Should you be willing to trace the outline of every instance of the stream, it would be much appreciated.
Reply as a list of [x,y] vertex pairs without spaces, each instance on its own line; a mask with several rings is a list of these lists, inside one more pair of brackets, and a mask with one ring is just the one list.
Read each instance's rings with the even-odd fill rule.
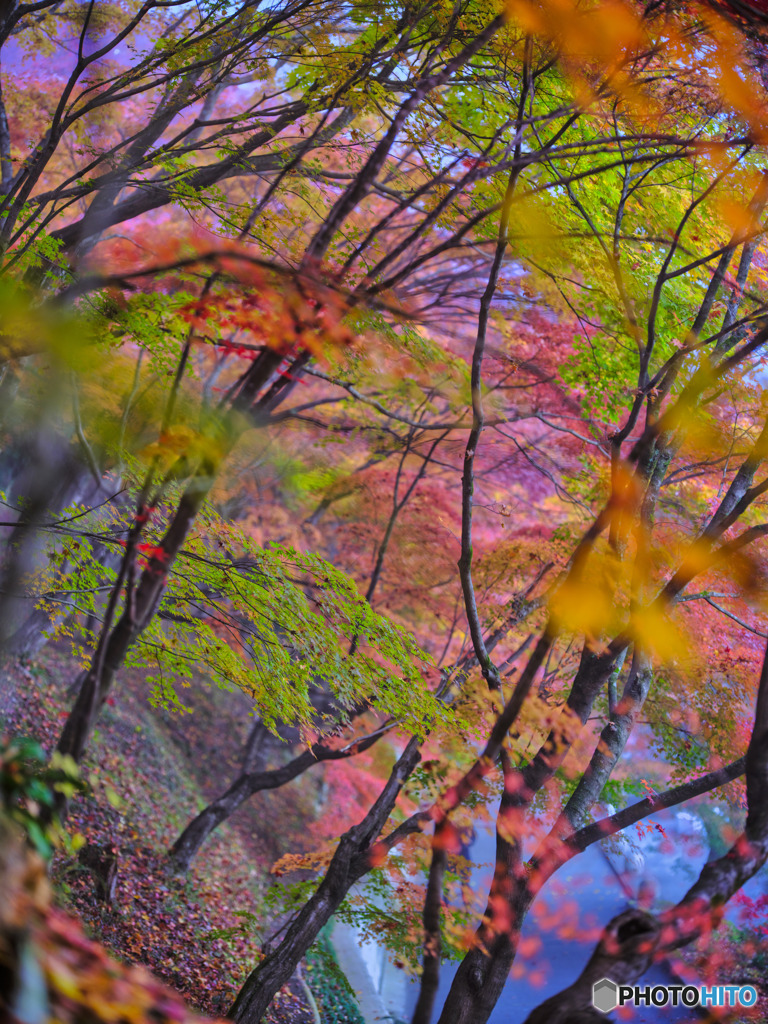
[[[535,1006],[573,982],[587,961],[602,926],[634,900],[640,890],[652,893],[652,911],[678,901],[698,876],[702,866],[712,856],[704,822],[694,811],[675,808],[655,814],[652,819],[662,827],[666,836],[653,827],[641,836],[633,826],[618,836],[593,845],[560,869],[545,887],[526,918],[521,937],[521,952],[502,995],[490,1019],[490,1024],[520,1024]],[[409,1022],[418,996],[418,986],[390,961],[384,947],[371,942],[358,943],[368,982],[385,1009],[376,1015]],[[475,892],[487,892],[493,868],[495,837],[491,824],[477,830],[467,853],[473,862],[470,883]],[[632,1008],[630,1016],[621,1018],[638,1024],[700,1020],[695,1009],[668,1006]],[[644,975],[642,984],[680,984],[666,963],[660,963]],[[442,1008],[458,964],[443,962],[436,1006]],[[762,871],[742,890],[753,899],[768,891],[768,872]],[[725,917],[738,923],[740,909],[731,901]],[[714,810],[727,825],[727,810]]]

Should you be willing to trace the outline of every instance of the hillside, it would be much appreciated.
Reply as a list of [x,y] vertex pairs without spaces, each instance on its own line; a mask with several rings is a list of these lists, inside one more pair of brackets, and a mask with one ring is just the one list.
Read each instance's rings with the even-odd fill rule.
[[[84,770],[92,792],[75,800],[68,822],[69,830],[82,836],[88,846],[115,849],[119,861],[113,899],[103,900],[98,877],[75,856],[55,855],[51,879],[56,903],[83,921],[88,932],[126,964],[141,964],[184,996],[191,1006],[212,1017],[224,1014],[258,956],[268,922],[274,926],[274,913],[264,907],[264,894],[273,882],[268,869],[281,854],[306,846],[306,825],[313,820],[319,795],[318,781],[309,774],[277,795],[261,793],[212,836],[186,876],[178,878],[169,867],[166,849],[190,818],[216,793],[214,787],[237,767],[237,737],[245,738],[249,725],[247,702],[242,695],[203,687],[200,681],[183,695],[195,712],[184,716],[155,710],[147,703],[147,685],[139,673],[128,673],[121,679],[120,699],[106,709]],[[47,646],[32,664],[6,663],[0,677],[0,733],[34,736],[50,752],[67,705],[66,684],[76,667],[66,646]],[[307,1024],[313,1019],[303,985],[296,979],[277,996],[268,1019],[275,1024]],[[341,984],[325,977],[325,954],[311,957],[307,976],[315,986],[320,1007],[337,1001],[355,1011]]]

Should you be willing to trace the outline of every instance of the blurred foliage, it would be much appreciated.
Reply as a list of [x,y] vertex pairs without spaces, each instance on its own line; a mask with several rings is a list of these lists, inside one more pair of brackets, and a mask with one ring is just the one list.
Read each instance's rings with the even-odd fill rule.
[[47,860],[52,856],[55,848],[63,846],[67,851],[76,852],[83,841],[81,836],[68,837],[53,809],[57,794],[68,800],[77,793],[85,793],[89,789],[82,778],[80,770],[72,758],[55,751],[49,760],[40,744],[32,738],[2,736],[0,740],[0,797],[3,813],[20,826],[34,849]]

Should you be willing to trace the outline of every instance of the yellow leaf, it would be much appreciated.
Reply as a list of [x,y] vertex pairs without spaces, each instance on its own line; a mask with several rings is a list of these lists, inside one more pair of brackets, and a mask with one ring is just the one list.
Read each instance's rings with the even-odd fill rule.
[[759,220],[746,202],[742,202],[726,197],[721,197],[719,201],[719,212],[736,237],[740,239],[746,238],[760,230]]
[[552,597],[550,604],[550,614],[555,630],[579,633],[597,638],[608,630],[615,620],[615,611],[613,597],[608,587],[598,581],[567,579]]
[[685,580],[690,580],[711,568],[715,560],[713,556],[711,543],[704,539],[698,539],[690,544],[682,559],[681,563],[677,571]]
[[657,601],[632,613],[630,621],[629,631],[634,641],[639,648],[650,653],[659,661],[666,662],[683,656],[687,651],[687,643],[679,628],[672,622],[669,614]]

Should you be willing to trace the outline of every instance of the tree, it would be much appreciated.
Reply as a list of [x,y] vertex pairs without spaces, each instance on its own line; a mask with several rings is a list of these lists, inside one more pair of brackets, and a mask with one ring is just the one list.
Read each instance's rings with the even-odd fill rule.
[[[762,695],[746,754],[747,709],[722,680],[726,670],[752,691],[759,657],[766,423],[759,378],[765,340],[765,137],[760,11],[746,36],[743,8],[470,2],[375,8],[363,3],[153,4],[105,9],[55,3],[11,6],[3,24],[13,63],[37,70],[37,51],[64,37],[59,78],[35,106],[6,79],[0,120],[7,319],[5,372],[19,390],[7,437],[31,434],[45,452],[55,436],[99,482],[112,473],[129,498],[100,504],[55,494],[48,471],[15,482],[2,590],[24,587],[45,607],[67,602],[74,616],[57,624],[84,637],[88,657],[58,749],[80,761],[102,705],[129,661],[161,666],[156,700],[180,703],[169,683],[192,659],[251,693],[264,728],[299,724],[306,749],[284,767],[244,772],[176,844],[182,863],[242,796],[289,779],[318,760],[339,761],[399,727],[399,754],[374,803],[344,832],[315,891],[248,979],[231,1012],[237,1021],[257,1021],[354,885],[402,846],[425,871],[422,988],[415,1021],[431,1020],[449,908],[441,898],[469,809],[495,805],[498,861],[486,904],[439,1021],[483,1024],[508,980],[525,914],[555,869],[590,843],[653,812],[747,776],[749,815],[734,879],[703,880],[664,921],[634,915],[658,951],[697,930],[679,927],[694,896],[709,910],[762,864]],[[670,769],[666,792],[589,821],[606,794],[633,792],[626,740],[643,720]],[[591,975],[606,958],[607,937],[580,982],[540,1013],[581,1012]],[[309,689],[332,695],[334,732],[365,720],[366,730],[329,743]],[[60,367],[72,385],[48,414],[38,381]],[[697,661],[687,637],[728,637],[729,652]],[[611,968],[634,978],[651,957],[631,942]],[[425,752],[442,767],[432,776],[418,768]],[[94,557],[105,546],[118,553],[116,568]]]

